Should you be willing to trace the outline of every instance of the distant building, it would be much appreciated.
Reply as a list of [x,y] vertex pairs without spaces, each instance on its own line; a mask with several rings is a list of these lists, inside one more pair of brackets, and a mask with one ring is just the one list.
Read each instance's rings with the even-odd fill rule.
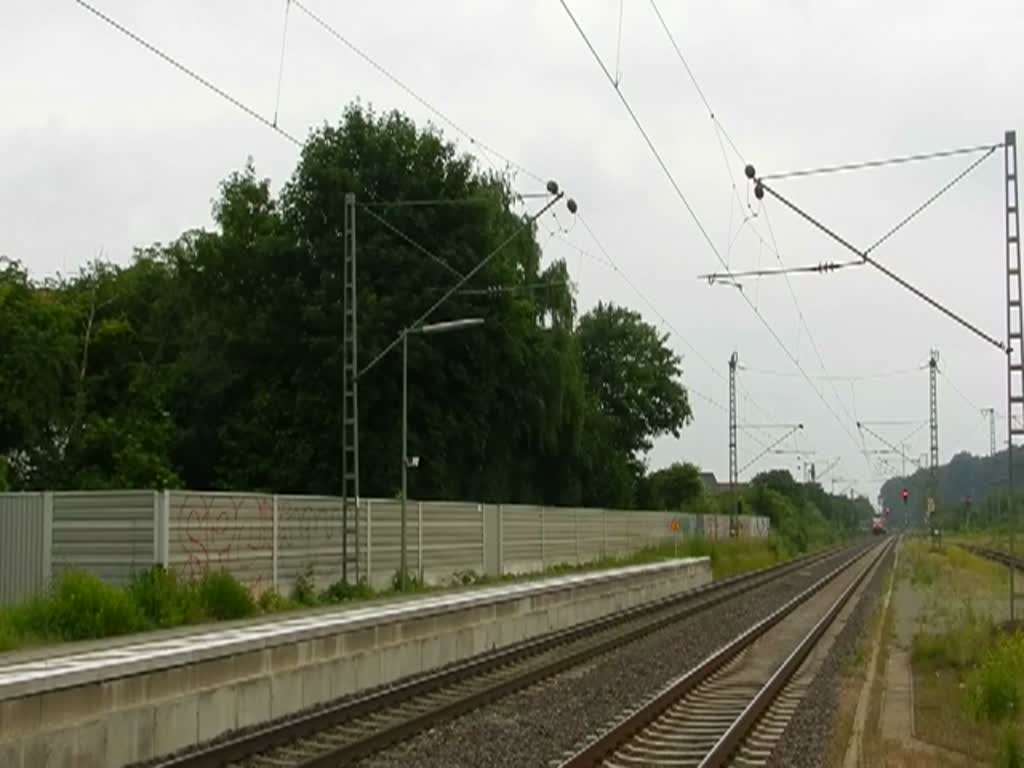
[[706,492],[711,493],[717,493],[720,491],[718,482],[713,472],[701,472],[699,475],[701,481]]
[[[720,483],[713,472],[701,472],[699,476],[707,493],[715,495],[727,492],[730,490],[728,482],[724,483]],[[735,487],[739,491],[744,491],[749,487],[749,483],[737,483]]]

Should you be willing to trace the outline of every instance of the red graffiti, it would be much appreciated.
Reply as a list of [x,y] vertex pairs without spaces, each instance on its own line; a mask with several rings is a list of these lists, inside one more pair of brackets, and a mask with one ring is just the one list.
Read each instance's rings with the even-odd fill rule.
[[182,574],[189,578],[200,577],[211,569],[226,569],[258,591],[264,583],[271,581],[275,546],[278,556],[305,553],[304,564],[312,564],[324,558],[323,549],[340,546],[341,530],[340,506],[323,500],[297,497],[278,497],[275,527],[275,499],[271,496],[238,495],[211,493],[186,493],[173,498],[171,512],[171,545],[172,559]]

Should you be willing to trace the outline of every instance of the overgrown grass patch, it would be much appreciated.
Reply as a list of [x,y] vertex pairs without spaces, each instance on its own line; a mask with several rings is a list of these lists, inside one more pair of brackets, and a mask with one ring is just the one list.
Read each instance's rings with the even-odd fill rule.
[[786,547],[776,538],[713,541],[693,538],[634,551],[629,555],[603,557],[581,563],[555,563],[537,573],[490,576],[470,570],[454,572],[445,585],[427,586],[414,571],[408,572],[404,591],[397,571],[388,590],[377,590],[364,583],[335,582],[318,591],[312,569],[307,568],[296,580],[288,597],[270,589],[255,597],[247,587],[226,571],[209,571],[197,580],[184,579],[173,571],[157,566],[138,574],[125,588],[108,585],[94,575],[77,571],[65,573],[48,593],[12,606],[0,607],[0,652],[66,641],[99,639],[143,631],[163,629],[215,621],[234,620],[304,608],[391,597],[446,588],[480,586],[664,561],[675,558],[709,556],[715,580],[776,564],[791,556]]

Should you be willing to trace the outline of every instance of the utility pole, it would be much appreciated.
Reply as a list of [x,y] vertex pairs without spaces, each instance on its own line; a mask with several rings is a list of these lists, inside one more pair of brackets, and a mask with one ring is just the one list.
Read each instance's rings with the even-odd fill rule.
[[354,194],[346,193],[344,201],[344,222],[342,284],[342,485],[342,581],[348,583],[349,561],[349,535],[354,538],[354,578],[358,583],[360,574],[359,509],[358,367],[357,328],[356,253],[356,199]]
[[729,483],[734,502],[733,507],[733,517],[730,528],[731,533],[735,532],[738,521],[738,508],[739,502],[735,492],[738,481],[737,415],[736,390],[736,374],[738,362],[738,354],[734,351],[729,359]]
[[981,409],[982,415],[988,415],[990,436],[990,457],[994,456],[996,452],[996,440],[995,417],[995,409],[991,407]]
[[[1004,170],[1006,251],[1004,261],[1007,271],[1007,428],[1009,554],[1014,557],[1016,517],[1014,498],[1013,457],[1014,437],[1024,434],[1024,428],[1016,426],[1024,415],[1024,325],[1024,311],[1022,307],[1022,294],[1017,156],[1015,131],[1006,131],[1004,145]],[[1015,620],[1015,569],[1009,566],[1010,620]]]
[[937,380],[939,352],[932,348],[929,359],[929,421],[930,441],[929,464],[929,496],[926,509],[926,518],[929,522],[936,503],[937,493],[937,476],[939,460],[937,398]]

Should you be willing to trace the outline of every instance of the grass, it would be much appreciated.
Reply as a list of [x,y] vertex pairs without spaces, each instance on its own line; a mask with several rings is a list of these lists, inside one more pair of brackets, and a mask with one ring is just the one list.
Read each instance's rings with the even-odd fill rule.
[[999,624],[1007,583],[1006,568],[949,544],[935,551],[927,541],[907,541],[904,575],[926,603],[911,644],[916,724],[921,739],[996,766],[1024,765],[1022,746],[1024,731],[1024,634],[1006,632]]
[[339,581],[318,592],[310,568],[297,578],[290,597],[268,589],[257,597],[244,585],[226,571],[210,571],[196,581],[182,579],[174,572],[157,566],[137,575],[126,588],[109,585],[90,573],[67,571],[47,594],[10,606],[0,607],[0,652],[62,642],[99,639],[139,632],[219,621],[234,620],[310,607],[397,596],[412,593],[517,581],[664,561],[678,557],[709,556],[715,580],[776,564],[788,558],[788,553],[778,540],[770,538],[757,540],[689,541],[645,548],[622,557],[606,557],[582,563],[556,563],[537,573],[489,576],[470,571],[455,572],[445,585],[427,586],[411,572],[402,591],[398,572],[394,574],[390,590],[375,590],[364,583],[352,584]]

